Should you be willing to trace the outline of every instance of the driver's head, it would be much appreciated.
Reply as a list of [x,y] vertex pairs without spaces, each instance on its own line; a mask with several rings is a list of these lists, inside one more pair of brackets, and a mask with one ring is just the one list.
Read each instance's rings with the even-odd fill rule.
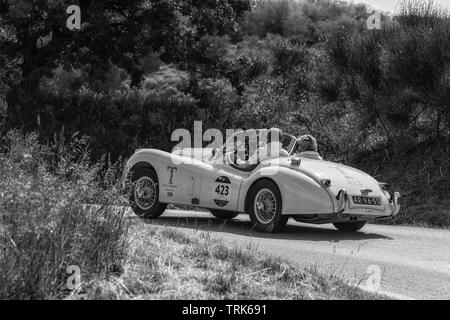
[[297,140],[297,147],[296,152],[313,151],[317,153],[318,149],[317,140],[312,136],[307,134],[300,136]]
[[267,140],[267,142],[268,144],[274,142],[281,142],[282,130],[278,128],[271,128],[268,133]]

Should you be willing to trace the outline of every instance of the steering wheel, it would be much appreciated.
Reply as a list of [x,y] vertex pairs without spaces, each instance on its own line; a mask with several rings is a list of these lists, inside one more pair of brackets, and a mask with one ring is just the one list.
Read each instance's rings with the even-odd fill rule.
[[226,163],[230,164],[234,164],[236,166],[240,166],[237,163],[238,159],[240,159],[238,155],[237,148],[234,148],[234,150],[230,152],[226,153],[225,152]]
[[259,164],[250,164],[246,163],[242,165],[237,164],[238,156],[238,155],[235,149],[235,152],[230,152],[226,154],[226,163],[230,165],[232,167],[238,170],[246,172],[250,172],[254,170],[258,165]]
[[[222,150],[222,154],[225,154],[228,160],[229,160],[229,154],[233,154],[236,155],[235,159],[236,160],[231,163],[236,163],[237,159],[238,156],[237,156],[239,148],[241,147],[243,143],[242,143],[238,145],[235,143],[234,142],[233,147],[231,152],[228,151],[231,149],[229,145],[227,145],[223,146]],[[246,151],[245,149],[246,154],[248,153],[247,149]]]

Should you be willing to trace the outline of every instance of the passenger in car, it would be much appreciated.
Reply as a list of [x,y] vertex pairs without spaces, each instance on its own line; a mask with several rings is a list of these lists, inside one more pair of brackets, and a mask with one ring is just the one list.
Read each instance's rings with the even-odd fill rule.
[[268,133],[267,138],[267,143],[263,146],[259,147],[249,160],[249,163],[258,163],[266,159],[271,158],[281,157],[289,155],[287,151],[282,147],[282,143],[281,141],[283,133],[281,129],[275,128],[271,128]]
[[290,154],[282,147],[282,143],[281,141],[283,133],[281,129],[275,128],[271,128],[267,135],[267,142],[263,145],[257,148],[257,150],[252,154],[248,160],[237,159],[237,165],[244,169],[249,166],[253,166],[258,164],[262,161],[267,159],[287,156]]
[[318,160],[324,160],[318,152],[318,148],[317,141],[314,137],[308,134],[299,137],[297,140],[294,152],[297,155],[301,157],[313,159]]

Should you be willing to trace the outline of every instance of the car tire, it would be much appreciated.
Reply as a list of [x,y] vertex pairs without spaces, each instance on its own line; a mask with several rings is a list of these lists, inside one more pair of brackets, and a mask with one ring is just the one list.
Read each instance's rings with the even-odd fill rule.
[[229,220],[235,218],[239,213],[240,212],[228,211],[224,210],[210,209],[211,214],[215,217],[219,219],[225,220]]
[[281,214],[282,210],[282,201],[281,194],[277,185],[273,181],[264,179],[257,182],[250,191],[249,196],[248,211],[253,227],[257,230],[261,232],[274,233],[280,231],[286,224],[289,217]]
[[167,204],[161,203],[159,201],[159,188],[158,177],[153,169],[146,167],[138,167],[132,171],[131,176],[132,188],[129,197],[129,203],[134,213],[139,217],[149,219],[158,217],[163,213],[166,208]]
[[332,224],[340,231],[349,232],[355,232],[363,228],[366,223],[366,221],[358,221],[354,222],[337,222]]

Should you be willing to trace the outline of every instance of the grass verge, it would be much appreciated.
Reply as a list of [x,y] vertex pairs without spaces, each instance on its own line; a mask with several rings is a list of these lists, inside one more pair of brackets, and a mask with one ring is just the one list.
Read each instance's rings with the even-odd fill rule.
[[[110,208],[118,199],[118,190],[112,185],[105,189],[101,187],[98,179],[102,166],[90,164],[81,141],[76,141],[55,151],[48,147],[38,144],[36,134],[24,136],[17,131],[10,131],[0,145],[0,299],[56,299],[65,297],[73,286],[77,287],[77,279],[107,278],[112,274],[120,274],[126,251],[126,232],[127,224],[121,211]],[[101,204],[94,207],[86,204],[93,202]]]
[[72,293],[70,299],[382,299],[383,297],[364,291],[336,277],[322,274],[313,268],[304,269],[282,259],[261,253],[253,246],[242,247],[228,244],[210,237],[209,233],[199,232],[188,234],[170,227],[144,223],[138,219],[129,229],[128,257],[124,265],[124,271],[121,276],[99,281],[95,280],[85,284],[81,290]]

